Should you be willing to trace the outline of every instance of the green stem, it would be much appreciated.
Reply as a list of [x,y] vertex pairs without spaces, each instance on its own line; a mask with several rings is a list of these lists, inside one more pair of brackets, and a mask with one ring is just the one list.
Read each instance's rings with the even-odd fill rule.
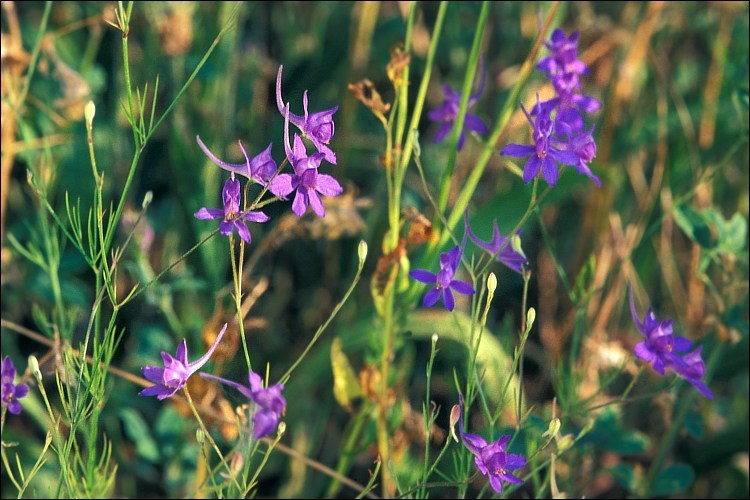
[[242,267],[243,241],[241,244],[241,254],[239,263],[235,260],[234,242],[234,238],[230,237],[229,241],[230,249],[230,257],[232,269],[234,285],[235,301],[237,312],[237,320],[245,358],[248,369],[248,371],[252,371],[252,367],[244,329],[244,321],[242,313],[241,283],[242,279]]
[[218,446],[210,434],[198,412],[188,390],[187,383],[182,388],[189,406],[201,429],[206,439],[208,439],[217,455],[225,467],[228,473],[228,476],[233,480],[238,491],[242,491],[242,489],[237,481],[234,473],[225,459]]
[[[678,432],[682,429],[684,421],[699,394],[698,392],[692,390],[684,397],[679,399],[679,407],[676,415],[668,429],[666,434],[660,441],[660,446],[654,459],[651,464],[647,477],[642,489],[642,494],[649,495],[653,487],[657,475],[661,472],[663,463],[672,448]],[[723,351],[723,344],[717,344],[714,348],[707,363],[708,368],[707,373],[713,372],[713,367],[718,363]]]
[[279,383],[286,384],[292,373],[301,362],[331,322],[336,316],[341,308],[348,299],[360,279],[365,260],[362,255],[359,260],[357,271],[353,280],[341,301],[337,304],[328,318],[318,329],[311,340],[308,344],[303,352],[281,378]]
[[482,9],[479,16],[470,54],[466,73],[463,84],[459,109],[454,124],[452,138],[450,144],[448,161],[442,177],[438,199],[439,211],[444,212],[447,206],[449,192],[457,154],[458,142],[462,132],[469,100],[471,94],[479,58],[479,52],[489,13],[490,2],[484,1],[482,4]]
[[[448,218],[448,228],[453,229],[461,218],[491,157],[496,152],[495,145],[505,129],[514,110],[518,103],[520,92],[530,76],[534,68],[534,62],[560,2],[555,1],[551,6],[541,30],[529,54],[520,69],[518,79],[506,101],[473,169],[467,179]],[[443,232],[438,242],[431,243],[424,255],[423,261],[428,262],[433,260],[436,254],[445,244],[450,236],[447,232]]]
[[47,1],[43,12],[39,30],[31,55],[29,65],[22,89],[15,107],[20,109],[28,94],[31,82],[37,66],[37,62],[39,57],[41,45],[47,27],[52,5],[52,1]]

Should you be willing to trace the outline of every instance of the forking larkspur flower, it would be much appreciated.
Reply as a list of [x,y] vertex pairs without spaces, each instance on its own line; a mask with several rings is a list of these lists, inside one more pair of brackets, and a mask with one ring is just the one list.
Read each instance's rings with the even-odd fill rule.
[[336,164],[336,155],[328,145],[334,134],[335,130],[335,126],[333,120],[333,114],[338,110],[338,106],[322,111],[308,114],[308,97],[307,90],[304,91],[303,98],[303,102],[304,116],[297,115],[288,111],[288,103],[286,109],[281,94],[281,80],[283,65],[280,65],[277,73],[276,90],[276,97],[277,107],[282,116],[288,113],[288,120],[298,128],[302,133],[306,137],[315,145],[319,153],[322,153],[327,161],[332,164]]
[[461,438],[464,445],[474,456],[475,463],[482,474],[488,476],[491,487],[496,493],[501,494],[503,489],[503,482],[514,484],[523,484],[522,480],[510,472],[525,466],[527,460],[523,455],[508,453],[507,446],[511,439],[511,435],[503,435],[495,441],[488,444],[482,437],[464,432],[463,415],[463,398],[459,392],[459,426]]
[[247,226],[244,221],[248,221],[260,223],[268,221],[269,217],[261,211],[250,211],[242,212],[241,207],[241,186],[239,181],[235,179],[234,172],[232,172],[230,177],[226,182],[222,191],[224,208],[202,208],[193,215],[199,220],[221,220],[220,227],[221,234],[227,236],[231,235],[235,228],[243,240],[247,243],[251,243],[251,234]]
[[280,394],[285,386],[279,383],[263,388],[261,376],[250,370],[249,375],[249,387],[240,384],[223,378],[203,372],[199,373],[201,377],[214,380],[233,387],[255,403],[257,407],[253,415],[253,436],[256,440],[274,433],[286,408],[286,399]]
[[634,349],[636,357],[652,365],[659,374],[664,375],[666,369],[670,369],[693,385],[701,394],[710,399],[714,398],[712,392],[701,380],[705,374],[705,365],[701,357],[702,346],[694,350],[694,344],[687,338],[673,335],[672,320],[658,321],[651,308],[649,307],[642,322],[636,313],[632,285],[629,288],[631,314],[635,324],[644,337],[643,341],[639,342]]
[[[539,106],[540,112],[533,118],[527,111],[525,107],[521,104],[522,109],[527,119],[533,128],[532,139],[533,144],[526,145],[514,144],[508,144],[500,151],[500,155],[519,157],[530,156],[523,168],[523,183],[528,183],[541,172],[544,179],[550,186],[554,186],[557,182],[559,175],[557,162],[570,166],[577,166],[581,160],[574,152],[561,149],[555,145],[554,123],[549,114],[550,110],[543,106]],[[539,103],[539,97],[537,93],[537,103]]]
[[[440,143],[453,128],[459,111],[462,94],[453,90],[451,86],[447,84],[443,84],[444,95],[445,94],[443,103],[437,108],[430,111],[427,115],[430,120],[437,122],[441,124],[432,142]],[[461,150],[464,143],[466,130],[473,131],[480,135],[487,134],[487,127],[481,118],[467,111],[464,118],[463,128],[460,133],[456,149]],[[483,89],[485,77],[483,68],[482,70],[481,83],[478,90],[470,95],[467,105],[467,109],[476,103]]]
[[470,283],[460,280],[453,279],[458,268],[463,250],[463,242],[461,246],[456,246],[448,252],[441,253],[440,258],[440,272],[436,274],[424,269],[417,269],[413,270],[408,274],[411,278],[422,283],[433,285],[435,286],[425,294],[423,301],[423,307],[431,307],[442,297],[443,303],[448,311],[453,311],[455,304],[455,300],[453,295],[453,291],[466,295],[470,295],[475,293],[475,289]]
[[2,366],[0,370],[0,382],[1,400],[2,406],[7,408],[10,413],[16,415],[20,414],[22,410],[22,406],[19,400],[27,395],[29,389],[27,385],[22,383],[18,384],[14,384],[17,373],[16,369],[10,357],[6,356],[2,362]]
[[292,206],[293,211],[299,218],[304,215],[309,205],[318,217],[325,217],[325,209],[318,193],[327,196],[336,196],[343,192],[343,188],[332,176],[318,173],[318,168],[324,157],[324,153],[318,152],[308,156],[304,145],[299,135],[295,134],[293,150],[289,144],[289,128],[290,114],[287,106],[285,110],[285,120],[284,143],[286,155],[294,170],[293,174],[282,173],[276,176],[270,183],[269,189],[274,195],[284,198],[296,190]]
[[161,355],[164,362],[164,368],[153,366],[146,366],[142,368],[142,373],[146,379],[157,384],[140,391],[139,396],[157,396],[158,399],[162,400],[171,396],[184,386],[190,376],[200,369],[209,359],[226,331],[227,324],[225,324],[206,353],[193,363],[189,363],[185,338],[178,345],[175,357],[162,351]]
[[277,166],[271,154],[272,143],[263,151],[251,159],[249,157],[241,141],[238,141],[241,150],[246,159],[246,163],[232,164],[223,161],[214,155],[202,141],[199,136],[195,136],[199,146],[204,152],[215,164],[224,169],[237,174],[242,175],[262,185],[266,185],[276,172]]
[[[517,249],[513,245],[513,240],[509,241],[510,236],[502,236],[499,230],[496,219],[493,222],[493,235],[491,240],[486,242],[478,238],[473,232],[469,224],[468,210],[464,215],[465,230],[469,237],[475,244],[483,249],[491,255],[498,261],[505,265],[509,268],[518,273],[523,273],[524,267],[528,265],[528,260],[521,249],[519,244]],[[521,231],[520,228],[516,233],[516,238],[520,237]]]

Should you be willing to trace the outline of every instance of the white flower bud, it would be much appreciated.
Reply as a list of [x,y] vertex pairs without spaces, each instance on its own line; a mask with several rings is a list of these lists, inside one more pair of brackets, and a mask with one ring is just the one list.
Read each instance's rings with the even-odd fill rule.
[[494,294],[495,291],[497,287],[497,278],[494,272],[491,272],[488,277],[487,280],[487,284],[488,290],[490,295]]
[[362,239],[359,243],[358,248],[358,254],[359,262],[362,263],[365,261],[367,255],[368,249],[367,243],[363,240]]

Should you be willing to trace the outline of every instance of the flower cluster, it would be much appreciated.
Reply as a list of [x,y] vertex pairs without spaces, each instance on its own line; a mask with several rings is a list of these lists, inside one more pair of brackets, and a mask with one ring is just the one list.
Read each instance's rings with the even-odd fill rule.
[[522,109],[533,129],[531,145],[509,144],[502,149],[499,154],[516,157],[529,157],[524,166],[523,178],[525,183],[529,182],[541,172],[543,178],[549,185],[554,186],[559,178],[558,163],[575,167],[578,173],[589,177],[595,183],[601,187],[600,179],[590,170],[589,164],[596,155],[596,144],[593,138],[593,125],[589,130],[585,130],[585,123],[582,112],[589,113],[597,111],[601,108],[601,103],[595,98],[583,95],[581,88],[579,76],[587,74],[587,66],[577,57],[579,33],[575,32],[568,36],[561,29],[556,29],[551,36],[551,40],[545,43],[550,54],[539,61],[537,68],[545,73],[550,80],[555,91],[555,97],[541,102],[537,94],[537,103],[529,113],[522,104]]
[[[223,208],[201,208],[193,214],[198,220],[219,220],[219,233],[229,237],[236,231],[245,243],[251,243],[251,234],[246,222],[264,223],[270,219],[265,213],[242,201],[243,186],[236,176],[243,176],[251,183],[259,184],[283,200],[296,190],[291,210],[299,217],[304,216],[309,205],[317,216],[325,217],[325,210],[320,196],[335,196],[343,192],[341,185],[331,176],[317,172],[323,160],[336,165],[336,155],[329,145],[335,130],[333,116],[339,106],[318,112],[309,113],[307,90],[303,96],[303,116],[291,113],[289,104],[284,104],[281,93],[282,65],[278,71],[276,85],[276,98],[278,110],[285,117],[284,136],[284,147],[287,159],[294,173],[281,173],[272,155],[272,143],[251,159],[241,141],[239,146],[245,158],[245,163],[230,163],[219,159],[197,135],[197,144],[214,164],[231,173],[222,190]],[[167,399],[185,386],[189,378],[207,362],[226,331],[226,323],[206,353],[196,361],[189,363],[185,338],[178,346],[175,356],[162,352],[163,366],[147,366],[142,368],[142,373],[153,385],[141,391],[139,395]],[[277,427],[287,404],[281,393],[284,387],[281,383],[264,388],[259,375],[251,371],[249,375],[249,387],[209,374],[201,373],[203,377],[216,380],[235,388],[254,402],[253,435],[256,439],[271,434]],[[21,411],[16,399],[25,395],[25,386],[12,386],[15,370],[8,372],[9,381],[6,388],[6,367],[3,363],[3,405],[7,402],[12,412]],[[289,137],[290,122],[300,130],[301,136],[295,133],[292,147]],[[309,140],[317,149],[309,155],[302,138]]]
[[514,484],[521,484],[524,482],[510,471],[525,467],[526,459],[523,455],[508,453],[507,448],[511,439],[511,435],[504,435],[489,444],[483,437],[465,432],[463,421],[463,398],[459,392],[459,405],[454,406],[454,414],[457,407],[459,416],[459,426],[461,438],[464,445],[474,456],[474,461],[481,473],[489,478],[490,485],[497,494],[502,494],[503,482]]
[[645,339],[635,346],[634,350],[636,357],[652,365],[659,374],[664,375],[667,368],[671,370],[694,386],[700,393],[709,399],[713,399],[713,394],[707,386],[701,380],[705,374],[705,365],[701,357],[702,345],[695,349],[695,345],[688,339],[673,334],[672,320],[659,321],[649,306],[642,322],[636,311],[631,285],[629,292],[631,313],[634,323]]
[[[305,90],[303,97],[304,115],[297,115],[290,112],[288,104],[284,106],[281,93],[281,78],[283,65],[278,70],[276,85],[276,99],[279,112],[285,117],[284,146],[287,159],[293,169],[293,174],[280,173],[272,156],[272,144],[251,159],[240,140],[239,145],[246,162],[236,164],[223,161],[213,154],[200,138],[196,136],[197,143],[211,161],[221,168],[231,173],[222,190],[223,208],[202,208],[193,215],[199,220],[220,220],[220,233],[228,237],[236,229],[244,242],[251,243],[251,235],[245,221],[261,223],[268,221],[268,216],[261,211],[241,208],[241,185],[234,175],[240,175],[255,183],[268,188],[271,193],[283,199],[296,190],[291,210],[299,217],[305,214],[309,205],[317,216],[324,217],[325,212],[320,195],[335,196],[343,192],[343,188],[332,176],[318,173],[318,168],[323,160],[336,165],[336,155],[329,146],[335,130],[333,115],[339,107],[309,114],[308,109],[308,96]],[[304,137],[310,140],[316,148],[316,152],[308,155],[302,139],[298,134],[294,134],[294,147],[289,144],[289,122],[298,127]]]
[[11,414],[18,415],[22,410],[22,406],[19,400],[27,395],[29,389],[27,385],[22,383],[18,384],[14,384],[17,373],[16,369],[10,357],[6,356],[2,362],[2,366],[0,370],[0,392],[2,407],[7,409]]
[[226,379],[202,372],[200,373],[201,377],[214,380],[233,387],[253,402],[256,406],[252,421],[253,425],[253,438],[258,439],[267,436],[276,430],[281,417],[286,408],[286,401],[280,392],[285,388],[283,384],[278,383],[265,388],[263,387],[261,377],[256,372],[249,371],[249,387]]

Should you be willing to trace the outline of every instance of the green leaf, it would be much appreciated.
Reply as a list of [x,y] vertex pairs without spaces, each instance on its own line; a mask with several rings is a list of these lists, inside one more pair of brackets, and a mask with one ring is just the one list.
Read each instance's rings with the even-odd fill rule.
[[338,403],[351,411],[351,401],[356,398],[361,397],[363,393],[358,379],[349,361],[341,347],[341,339],[338,337],[334,337],[331,347],[331,360],[334,382],[333,392]]
[[140,457],[151,462],[156,462],[160,459],[158,447],[150,433],[149,426],[138,412],[131,408],[123,408],[119,413],[121,420],[122,418],[124,429],[126,434],[135,444],[136,454]]
[[668,466],[658,475],[650,492],[650,496],[666,496],[675,494],[685,490],[691,485],[694,480],[695,474],[693,469],[689,465],[682,463],[676,463]]
[[592,444],[609,451],[623,455],[642,453],[647,449],[649,442],[649,437],[638,431],[629,429],[622,427],[620,420],[620,416],[617,409],[611,407],[605,409],[597,418],[592,429],[581,441]]
[[687,414],[684,424],[685,428],[690,435],[699,441],[703,437],[704,431],[704,423],[703,419],[699,413],[693,411]]
[[682,205],[676,208],[674,212],[674,220],[683,231],[689,238],[705,248],[710,248],[713,246],[711,234],[706,218],[700,213],[690,207]]
[[617,483],[631,492],[635,491],[635,472],[632,465],[624,463],[619,463],[607,469]]

